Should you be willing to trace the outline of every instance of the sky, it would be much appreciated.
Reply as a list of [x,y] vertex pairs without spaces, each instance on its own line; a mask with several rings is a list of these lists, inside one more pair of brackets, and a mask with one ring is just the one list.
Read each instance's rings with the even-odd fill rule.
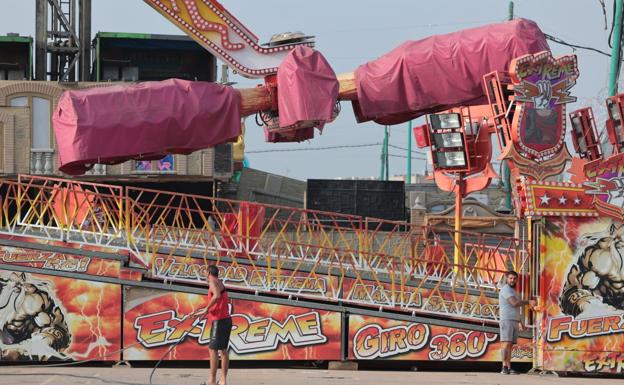
[[[379,57],[403,42],[507,20],[509,0],[439,0],[433,1],[411,0],[313,0],[221,0],[224,6],[265,43],[273,34],[288,31],[299,31],[316,36],[316,47],[328,60],[337,74],[354,71],[359,65]],[[303,180],[308,179],[350,177],[379,177],[383,127],[374,123],[356,124],[350,103],[343,102],[340,116],[312,140],[299,143],[265,143],[262,128],[256,126],[253,117],[247,118],[246,149],[250,167]],[[614,0],[605,0],[607,24],[600,0],[514,0],[514,16],[535,20],[544,32],[574,44],[588,46],[610,53],[608,42]],[[92,33],[100,31],[169,34],[183,34],[180,30],[141,0],[93,0]],[[579,100],[568,106],[568,111],[588,106],[593,106],[599,131],[603,129],[606,113],[604,101],[607,95],[610,58],[595,52],[580,50],[549,42],[553,55],[577,53],[580,73],[577,84],[571,91]],[[11,32],[35,36],[35,0],[0,0],[0,34]],[[390,175],[405,175],[407,167],[406,150],[408,139],[408,123],[390,127]],[[412,173],[422,173],[425,168],[424,154],[414,145]],[[236,87],[248,87],[260,84],[261,80],[230,76]],[[363,147],[327,149],[320,148],[358,145]],[[414,124],[423,124],[420,118]],[[287,151],[301,149],[307,151]]]

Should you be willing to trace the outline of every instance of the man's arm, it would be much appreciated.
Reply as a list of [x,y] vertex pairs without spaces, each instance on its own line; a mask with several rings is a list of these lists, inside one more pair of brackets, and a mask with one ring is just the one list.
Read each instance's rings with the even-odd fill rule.
[[525,331],[526,329],[526,327],[522,319],[521,321],[520,319],[519,324],[519,331]]
[[217,301],[220,297],[221,295],[220,291],[215,288],[214,285],[210,285],[209,288],[209,293],[212,293],[211,298],[209,302],[206,307],[206,309],[210,309]]
[[536,306],[536,301],[534,300],[520,300],[516,297],[516,293],[511,291],[506,291],[501,293],[502,299],[506,300],[511,306],[516,307],[522,307],[528,305],[532,308]]
[[[536,304],[536,301],[532,300],[520,300],[516,297],[514,296],[510,296],[512,297],[507,298],[508,303],[509,303],[514,307],[523,307],[527,305],[531,306],[530,307],[530,308],[534,308]],[[520,319],[519,322],[519,330],[521,331],[525,331],[526,327],[522,319]]]
[[528,305],[529,305],[534,301],[526,300],[520,300],[516,298],[518,297],[512,296],[507,299],[507,301],[514,307],[522,307]]

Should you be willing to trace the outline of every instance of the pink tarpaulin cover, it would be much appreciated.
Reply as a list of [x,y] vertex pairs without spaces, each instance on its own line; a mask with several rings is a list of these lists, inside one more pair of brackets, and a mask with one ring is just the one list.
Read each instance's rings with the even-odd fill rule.
[[294,131],[282,132],[276,132],[276,131],[267,129],[265,125],[264,133],[265,135],[265,141],[271,143],[294,142],[300,142],[305,140],[314,139],[314,127],[309,127],[298,129]]
[[311,48],[303,46],[299,46],[290,52],[280,65],[277,72],[278,86],[278,103],[280,127],[288,127],[303,121],[318,121],[322,123],[331,120],[334,107],[338,97],[339,84],[334,71],[321,53]]
[[533,21],[518,19],[512,21],[494,24],[443,35],[433,36],[422,40],[407,42],[380,58],[360,66],[355,72],[358,100],[353,103],[358,122],[373,120],[381,124],[398,124],[425,114],[463,105],[475,105],[487,103],[482,86],[482,76],[496,70],[506,72],[512,59],[527,54],[549,50],[545,37],[539,28]]
[[305,124],[309,127],[285,134],[267,132],[265,136],[266,140],[271,142],[300,141],[314,137],[312,125],[321,130],[325,123],[332,120],[332,115],[338,96],[339,84],[334,71],[321,53],[311,48],[303,46],[299,46],[290,52],[280,65],[277,73],[278,95],[279,127],[284,128]]
[[53,117],[53,125],[59,151],[60,171],[74,175],[81,174],[88,170],[89,165],[95,163],[111,164],[120,163],[130,159],[139,159],[143,160],[158,159],[169,153],[187,154],[197,150],[234,140],[241,134],[240,113],[240,94],[233,88],[206,82],[193,82],[175,79],[158,82],[147,82],[130,85],[118,85],[84,90],[66,91],[61,97]]

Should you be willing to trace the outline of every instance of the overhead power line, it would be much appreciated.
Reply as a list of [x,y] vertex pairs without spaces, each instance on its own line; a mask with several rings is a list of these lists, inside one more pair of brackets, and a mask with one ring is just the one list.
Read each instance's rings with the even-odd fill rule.
[[582,49],[596,52],[609,57],[611,56],[610,54],[601,50],[591,47],[583,46],[570,43],[567,42],[557,37],[544,33],[544,35],[546,39],[562,45],[568,46],[574,49]]
[[376,143],[363,144],[353,145],[343,145],[320,147],[308,147],[285,149],[258,150],[252,151],[245,151],[245,153],[250,154],[266,153],[285,152],[310,151],[319,151],[326,150],[341,149],[358,148],[378,146],[383,143],[378,142]]
[[449,27],[456,27],[466,25],[483,24],[483,25],[497,22],[500,20],[490,19],[492,20],[470,21],[460,21],[449,23],[434,23],[420,24],[398,25],[386,26],[388,25],[374,26],[366,26],[354,28],[322,29],[316,32],[346,32],[367,31],[384,30],[382,31],[393,30],[406,30],[424,28]]
[[[612,38],[614,30],[615,25],[616,5],[614,0],[612,10],[612,20],[611,27],[607,41],[610,48],[613,48],[612,43]],[[607,21],[606,14],[606,10],[604,7],[604,3],[602,3],[604,13],[605,21],[605,31],[606,29],[606,25]]]
[[606,7],[604,1],[605,0],[598,0],[601,6],[604,18],[604,29],[607,30],[608,26],[607,16],[606,11]]
[[[408,157],[406,155],[390,154],[389,155],[390,157],[403,158],[407,159]],[[412,159],[419,160],[427,160],[423,157],[412,157]]]
[[[388,146],[392,148],[394,148],[400,150],[407,151],[407,148],[402,147],[390,144]],[[416,150],[412,150],[411,152],[417,154],[423,155],[425,154],[421,151]]]
[[[245,153],[250,154],[271,153],[278,152],[287,152],[310,151],[319,151],[341,149],[361,148],[378,146],[382,145],[381,141],[376,143],[374,143],[351,145],[343,145],[320,147],[305,147],[301,148],[281,149],[261,150],[249,151],[245,151]],[[397,149],[407,151],[407,149],[396,145],[389,144],[388,146]],[[420,155],[424,155],[424,153],[420,151],[412,151],[412,153]],[[407,156],[403,155],[390,155],[390,156],[407,158]],[[419,157],[415,157],[413,159],[419,160],[423,160],[426,158]]]

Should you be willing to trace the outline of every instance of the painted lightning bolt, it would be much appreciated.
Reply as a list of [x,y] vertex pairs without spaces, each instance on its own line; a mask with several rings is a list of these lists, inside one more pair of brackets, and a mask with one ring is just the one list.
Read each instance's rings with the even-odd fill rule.
[[587,188],[585,192],[587,194],[607,194],[607,190],[605,190],[605,188],[609,189],[608,188],[611,181],[606,179],[601,178],[597,178],[596,181],[590,182],[591,181],[585,182],[582,184]]
[[[178,297],[178,293],[174,293],[175,307],[175,312],[176,316],[180,314],[180,320],[183,320],[184,318],[182,315],[180,301]],[[174,359],[174,361],[177,357],[177,350],[180,345],[179,344],[173,348],[170,352],[169,355],[170,355],[169,359]],[[169,327],[169,331],[168,336],[172,330],[173,331],[174,330]]]
[[552,99],[556,99],[555,104],[562,104],[569,103],[577,101],[577,97],[570,96],[570,89],[575,85],[575,81],[570,81],[569,77],[562,80],[552,85]]
[[100,285],[100,288],[97,301],[95,305],[96,309],[96,315],[97,325],[94,325],[91,319],[86,313],[86,306],[93,302],[88,300],[88,293],[84,293],[79,296],[80,312],[81,317],[88,325],[90,334],[93,336],[93,340],[88,346],[85,352],[81,353],[77,352],[69,353],[77,358],[87,358],[92,351],[97,348],[98,357],[103,357],[107,352],[107,347],[111,345],[102,334],[100,323],[101,305],[104,293],[104,287]]

